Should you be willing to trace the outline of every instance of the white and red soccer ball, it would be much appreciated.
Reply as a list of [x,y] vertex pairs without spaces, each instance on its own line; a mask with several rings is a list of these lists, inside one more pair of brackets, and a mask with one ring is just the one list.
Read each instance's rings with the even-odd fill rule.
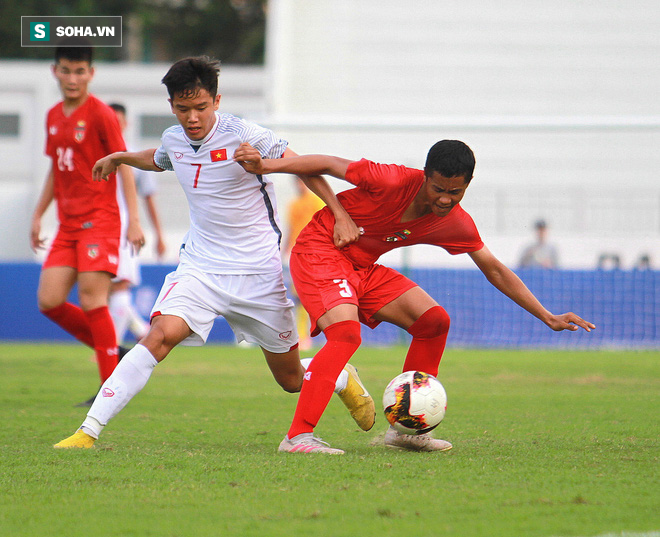
[[396,430],[404,434],[422,434],[430,431],[436,427],[444,418],[447,406],[447,396],[444,388],[437,378],[429,374],[418,371],[408,371],[397,376],[386,387],[383,398],[383,406],[386,419]]

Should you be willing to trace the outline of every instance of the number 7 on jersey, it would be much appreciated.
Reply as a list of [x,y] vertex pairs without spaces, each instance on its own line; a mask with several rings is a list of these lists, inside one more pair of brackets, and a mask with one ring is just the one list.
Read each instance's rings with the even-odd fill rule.
[[201,170],[202,164],[199,164],[191,163],[192,166],[196,166],[197,168],[196,174],[194,179],[193,188],[197,188],[198,184],[198,182]]

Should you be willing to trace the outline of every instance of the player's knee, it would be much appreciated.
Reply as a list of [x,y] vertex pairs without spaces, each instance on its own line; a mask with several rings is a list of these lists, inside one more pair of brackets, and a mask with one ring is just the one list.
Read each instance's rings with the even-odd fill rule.
[[324,333],[329,342],[331,341],[348,345],[357,349],[361,344],[361,334],[360,323],[356,321],[342,321],[331,325],[324,330]]
[[302,387],[303,377],[301,374],[292,374],[294,373],[283,376],[280,376],[276,379],[278,383],[286,393],[296,393],[300,392]]
[[37,302],[39,311],[43,314],[47,315],[47,312],[56,308],[62,304],[62,303],[54,300],[50,300],[46,297],[43,298],[38,296]]
[[448,333],[450,325],[450,318],[445,309],[440,306],[434,306],[425,312],[407,331],[414,337],[428,339],[445,335]]
[[64,303],[67,298],[60,293],[56,293],[49,289],[45,289],[40,286],[37,292],[37,302],[38,308],[41,313],[44,313],[49,310],[56,308]]

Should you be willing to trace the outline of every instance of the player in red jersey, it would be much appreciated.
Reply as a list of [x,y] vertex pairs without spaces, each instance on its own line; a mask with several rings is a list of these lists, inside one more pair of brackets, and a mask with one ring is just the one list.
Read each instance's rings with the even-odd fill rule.
[[[306,452],[304,447],[329,402],[331,382],[361,344],[360,321],[373,328],[384,320],[405,329],[413,336],[402,371],[418,370],[436,375],[446,342],[450,320],[446,311],[419,286],[395,270],[375,263],[381,255],[394,248],[415,244],[430,244],[442,247],[451,254],[467,253],[492,285],[555,331],[584,329],[588,331],[596,327],[573,313],[554,315],[543,306],[516,275],[496,258],[484,244],[471,217],[459,205],[472,178],[475,162],[471,149],[461,141],[443,140],[434,145],[429,152],[424,170],[375,163],[364,159],[356,162],[326,155],[309,155],[277,160],[263,160],[249,145],[243,144],[233,158],[251,173],[328,174],[348,181],[357,187],[336,195],[363,234],[358,241],[340,250],[332,244],[332,215],[325,209],[319,211],[299,236],[290,259],[290,269],[297,292],[312,320],[312,334],[324,331],[328,342],[315,356],[307,371],[292,424],[279,449],[290,452]],[[451,443],[424,435],[404,435],[390,427],[385,436],[385,445],[416,451],[444,451],[452,448]]]
[[[97,160],[109,153],[126,149],[117,118],[112,109],[87,91],[94,74],[91,47],[62,47],[56,49],[53,73],[58,82],[63,100],[48,111],[46,153],[53,161],[32,218],[30,240],[33,251],[44,247],[45,242],[41,235],[41,218],[52,202],[56,201],[59,227],[41,271],[38,292],[38,307],[43,314],[79,340],[94,349],[102,382],[109,377],[118,361],[118,350],[113,323],[107,304],[112,277],[116,274],[120,239],[120,218],[116,195],[116,176],[105,182],[93,181],[92,168]],[[138,219],[137,196],[132,171],[127,167],[120,172],[129,210],[128,239],[137,250],[145,243]],[[77,282],[80,307],[67,302],[68,294]]]

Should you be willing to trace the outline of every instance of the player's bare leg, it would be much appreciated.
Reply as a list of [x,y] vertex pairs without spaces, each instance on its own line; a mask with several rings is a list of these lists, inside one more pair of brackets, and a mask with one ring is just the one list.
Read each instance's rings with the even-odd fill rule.
[[77,279],[78,274],[75,268],[63,266],[59,267],[50,267],[43,269],[40,275],[37,298],[39,310],[48,318],[90,348],[95,347],[88,321],[82,309],[78,306],[67,302],[67,298]]

